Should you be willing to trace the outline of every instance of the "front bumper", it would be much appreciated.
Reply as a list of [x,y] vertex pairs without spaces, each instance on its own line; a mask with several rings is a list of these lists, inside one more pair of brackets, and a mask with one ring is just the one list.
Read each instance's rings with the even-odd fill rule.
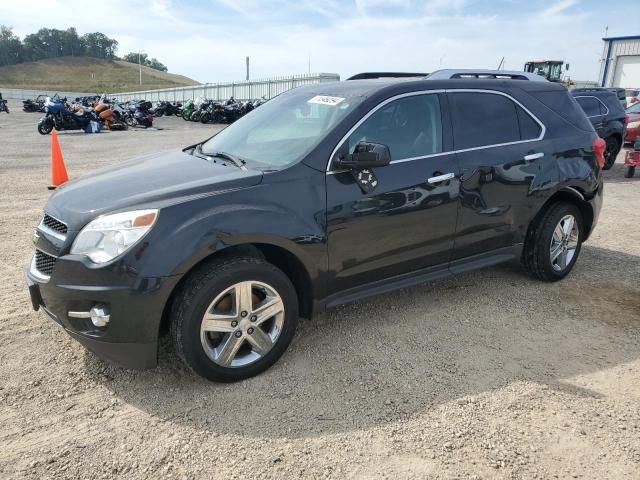
[[[27,271],[26,278],[34,310],[42,309],[53,321],[84,346],[106,360],[126,368],[141,369],[154,367],[157,363],[157,348],[159,328],[165,306],[173,289],[178,281],[179,277],[138,278],[124,271],[114,280],[114,272],[106,274],[100,269],[88,270],[79,262],[61,257],[57,262],[55,270],[50,277],[44,278],[31,266]],[[104,327],[95,327],[89,318],[76,318],[69,316],[69,312],[90,310],[97,303],[107,306],[111,315],[109,323]],[[105,279],[110,280],[111,285],[105,285]],[[83,284],[77,284],[80,277]]]

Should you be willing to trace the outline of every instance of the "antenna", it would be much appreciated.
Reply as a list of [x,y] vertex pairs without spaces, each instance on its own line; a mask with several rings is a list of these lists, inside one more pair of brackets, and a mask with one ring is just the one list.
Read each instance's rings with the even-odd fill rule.
[[501,67],[503,70],[504,66],[504,63],[505,57],[503,56],[498,66],[497,70],[501,70]]

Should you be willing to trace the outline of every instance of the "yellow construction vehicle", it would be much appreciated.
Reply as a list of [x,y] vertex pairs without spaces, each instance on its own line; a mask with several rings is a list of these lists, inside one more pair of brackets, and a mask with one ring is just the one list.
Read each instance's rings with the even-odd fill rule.
[[564,65],[564,61],[560,60],[542,60],[536,61],[525,62],[524,71],[531,73],[535,73],[542,76],[552,82],[563,83],[568,86],[572,85],[573,83],[569,77],[563,78],[563,73],[569,70],[569,64]]

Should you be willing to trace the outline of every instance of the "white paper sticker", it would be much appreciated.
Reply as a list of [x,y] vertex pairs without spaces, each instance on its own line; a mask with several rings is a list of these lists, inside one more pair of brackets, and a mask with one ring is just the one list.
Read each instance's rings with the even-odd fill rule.
[[340,97],[324,96],[319,96],[314,97],[307,102],[313,104],[319,104],[331,106],[335,106],[345,99]]

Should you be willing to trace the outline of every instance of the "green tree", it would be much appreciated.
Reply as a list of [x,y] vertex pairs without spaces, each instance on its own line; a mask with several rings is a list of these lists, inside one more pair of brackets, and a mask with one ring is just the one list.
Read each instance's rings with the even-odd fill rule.
[[11,27],[7,27],[3,25],[0,25],[0,65],[9,65],[22,62],[23,58],[23,47],[19,37],[14,34]]
[[139,63],[142,65],[164,72],[168,71],[167,67],[155,58],[149,59],[147,54],[143,53],[131,52],[123,56],[122,60],[128,62],[137,64]]

